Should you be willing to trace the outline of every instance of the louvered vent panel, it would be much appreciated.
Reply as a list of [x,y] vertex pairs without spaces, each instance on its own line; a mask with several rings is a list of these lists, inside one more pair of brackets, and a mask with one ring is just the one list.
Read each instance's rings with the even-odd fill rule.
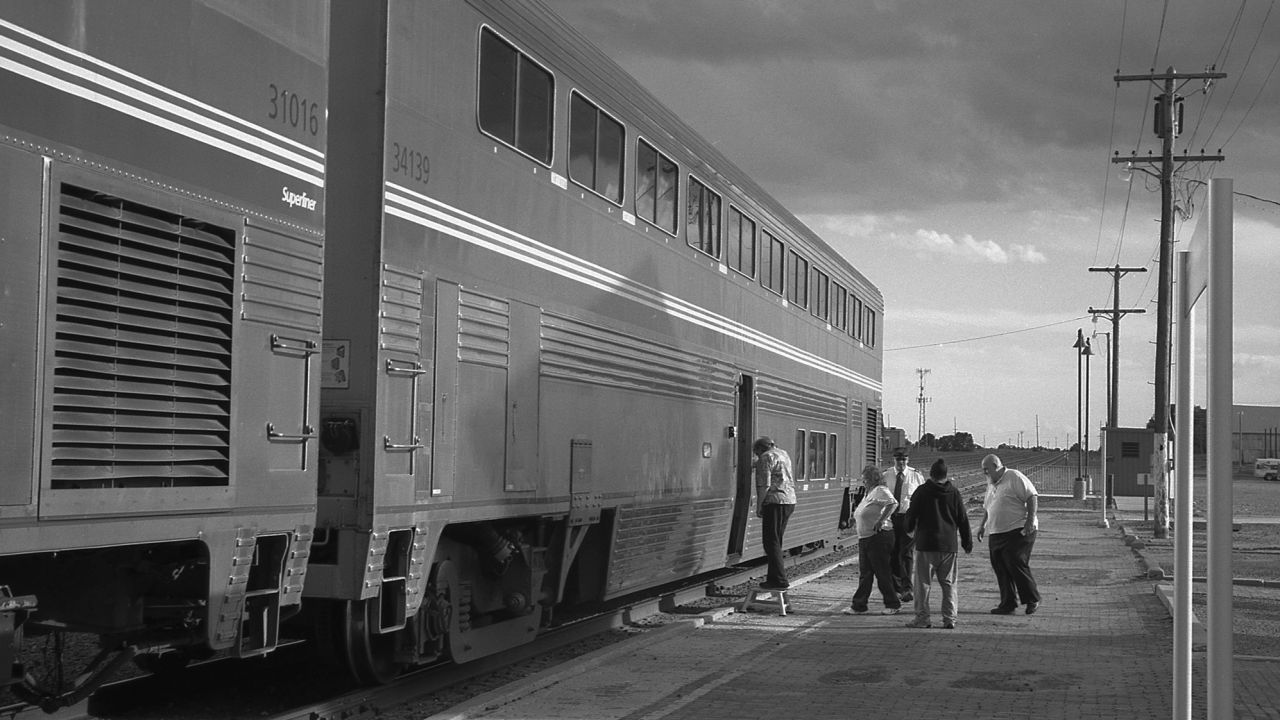
[[820,420],[841,425],[846,424],[846,399],[818,389],[802,385],[790,380],[761,376],[758,385],[758,400],[760,409],[768,411],[792,415],[802,418]]
[[57,240],[53,370],[48,433],[53,489],[145,487],[224,486],[229,476],[231,357],[236,232],[78,186],[61,185]]
[[462,289],[459,298],[459,325],[458,338],[459,360],[502,368],[508,367],[510,350],[510,306],[508,302]]
[[866,413],[866,420],[865,433],[866,443],[865,447],[866,451],[866,463],[871,464],[879,464],[879,458],[878,453],[880,433],[880,420],[878,408],[867,408]]

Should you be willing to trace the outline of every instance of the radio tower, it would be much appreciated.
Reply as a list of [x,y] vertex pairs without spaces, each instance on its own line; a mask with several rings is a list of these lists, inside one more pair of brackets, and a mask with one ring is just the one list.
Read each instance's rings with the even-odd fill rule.
[[933,398],[925,397],[924,392],[925,375],[929,373],[931,369],[917,369],[916,373],[920,376],[919,394],[917,401],[919,405],[919,425],[917,439],[917,443],[925,435],[926,427],[926,403],[930,402]]

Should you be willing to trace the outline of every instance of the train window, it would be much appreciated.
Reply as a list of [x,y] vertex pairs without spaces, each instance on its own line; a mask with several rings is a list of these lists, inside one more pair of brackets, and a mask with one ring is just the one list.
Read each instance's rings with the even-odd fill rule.
[[784,294],[785,264],[784,244],[765,229],[763,233],[763,239],[761,255],[761,284],[771,291],[779,295]]
[[756,222],[731,205],[729,211],[726,256],[726,262],[730,268],[748,277],[754,278],[756,271],[755,263],[756,229]]
[[790,302],[802,308],[807,308],[809,300],[808,292],[809,284],[809,262],[795,252],[789,251],[789,263],[791,271],[789,275],[790,282],[787,292],[787,297]]
[[848,333],[848,293],[846,289],[838,283],[832,282],[832,324],[838,331]]
[[866,317],[864,331],[864,342],[870,347],[876,347],[876,314],[874,310],[868,307],[866,313]]
[[574,93],[571,99],[569,149],[569,176],[577,183],[618,204],[622,203],[622,191],[625,133],[621,124],[580,95]]
[[636,153],[636,177],[635,204],[637,216],[659,227],[672,235],[676,234],[677,220],[678,167],[673,161],[642,139],[638,139]]
[[811,306],[811,311],[815,316],[824,321],[829,320],[829,278],[825,273],[815,268],[813,272],[813,296]]
[[540,66],[488,29],[484,29],[481,34],[478,91],[478,123],[483,132],[545,164],[551,162],[554,84],[551,73]]
[[799,480],[804,479],[808,477],[807,472],[806,454],[807,444],[806,440],[807,432],[801,428],[796,431],[795,446],[795,452],[793,456],[793,471],[794,479]]
[[819,432],[811,432],[809,436],[808,451],[808,467],[807,478],[812,479],[819,479],[825,477],[826,465],[826,434]]
[[827,477],[838,477],[837,458],[837,434],[828,434],[827,457]]
[[721,197],[698,180],[690,176],[688,190],[687,223],[687,243],[712,257],[719,258],[720,253],[721,230],[720,225]]
[[852,301],[852,332],[854,339],[862,341],[864,307],[862,301],[855,296]]

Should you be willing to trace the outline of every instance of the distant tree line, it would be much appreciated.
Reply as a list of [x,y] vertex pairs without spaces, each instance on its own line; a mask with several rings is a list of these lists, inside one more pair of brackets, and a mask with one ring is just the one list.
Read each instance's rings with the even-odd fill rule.
[[950,451],[971,452],[975,450],[975,445],[972,435],[966,432],[958,432],[954,434],[938,437],[931,433],[925,433],[916,445],[939,451]]

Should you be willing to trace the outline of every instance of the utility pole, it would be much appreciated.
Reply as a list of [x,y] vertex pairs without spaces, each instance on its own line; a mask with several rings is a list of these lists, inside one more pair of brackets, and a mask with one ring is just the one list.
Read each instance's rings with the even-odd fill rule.
[[925,375],[932,371],[929,369],[917,369],[916,372],[920,377],[919,386],[919,395],[917,399],[919,406],[919,419],[918,436],[917,443],[924,436],[926,429],[926,404],[933,399],[925,397],[924,392],[924,381]]
[[[1117,152],[1111,161],[1115,163],[1160,163],[1161,208],[1158,294],[1157,342],[1155,366],[1154,448],[1151,460],[1152,481],[1155,489],[1155,525],[1152,535],[1160,540],[1168,537],[1168,500],[1169,360],[1170,352],[1173,222],[1172,182],[1174,171],[1174,136],[1181,131],[1182,98],[1174,93],[1193,79],[1204,80],[1206,90],[1211,79],[1226,78],[1226,73],[1211,72],[1178,74],[1171,66],[1166,72],[1143,75],[1114,75],[1115,82],[1148,81],[1164,91],[1156,97],[1155,130],[1163,142],[1160,158],[1135,156],[1121,157]],[[1180,166],[1191,162],[1224,160],[1222,155],[1205,155],[1202,151],[1198,156],[1191,156],[1184,152],[1178,159]]]
[[1107,272],[1113,274],[1113,308],[1109,310],[1099,310],[1089,307],[1089,311],[1093,316],[1109,315],[1113,329],[1111,333],[1108,363],[1110,367],[1109,396],[1107,407],[1107,427],[1117,427],[1118,389],[1118,369],[1120,322],[1122,316],[1131,313],[1145,313],[1144,309],[1120,308],[1120,277],[1131,272],[1147,272],[1146,267],[1122,267],[1117,264],[1112,267],[1090,267],[1089,272]]

